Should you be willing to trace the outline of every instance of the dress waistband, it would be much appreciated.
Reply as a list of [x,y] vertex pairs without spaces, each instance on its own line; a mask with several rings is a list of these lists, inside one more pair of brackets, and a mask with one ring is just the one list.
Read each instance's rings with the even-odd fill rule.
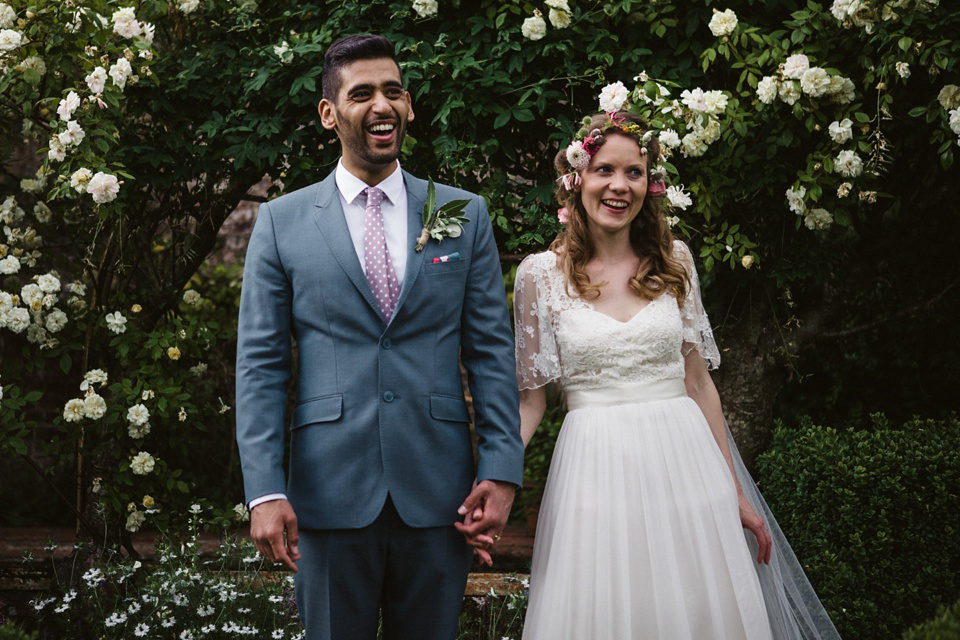
[[687,396],[685,384],[682,378],[639,382],[613,387],[608,387],[593,389],[568,390],[566,393],[568,411],[585,407],[608,406],[673,399]]

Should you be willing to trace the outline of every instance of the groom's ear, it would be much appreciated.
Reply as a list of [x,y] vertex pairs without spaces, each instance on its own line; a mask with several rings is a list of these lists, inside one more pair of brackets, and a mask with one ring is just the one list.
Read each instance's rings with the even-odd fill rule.
[[318,107],[318,111],[321,121],[323,127],[328,130],[334,130],[336,126],[336,121],[335,108],[332,102],[325,98],[320,101]]
[[415,116],[412,104],[412,99],[409,91],[405,91],[405,96],[408,104],[408,108],[407,123],[412,122],[415,118]]

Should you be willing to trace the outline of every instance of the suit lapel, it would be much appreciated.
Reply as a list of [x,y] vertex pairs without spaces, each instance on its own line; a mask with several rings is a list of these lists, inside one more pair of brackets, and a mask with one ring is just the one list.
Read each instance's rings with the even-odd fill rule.
[[420,272],[424,257],[425,251],[416,252],[415,247],[418,239],[423,228],[422,209],[426,201],[427,191],[427,182],[403,171],[404,182],[407,192],[408,225],[407,232],[407,251],[408,251],[404,281],[394,312],[395,317],[415,283]]
[[352,240],[346,222],[335,181],[334,171],[320,184],[314,214],[314,218],[332,254],[367,303],[379,314],[379,309],[365,274],[354,249]]

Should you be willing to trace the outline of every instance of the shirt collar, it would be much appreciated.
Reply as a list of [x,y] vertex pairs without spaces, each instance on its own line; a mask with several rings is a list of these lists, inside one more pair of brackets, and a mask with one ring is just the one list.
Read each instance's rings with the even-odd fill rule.
[[[338,189],[347,203],[351,203],[369,186],[346,169],[341,158],[338,162],[335,172],[335,181]],[[392,204],[396,204],[399,200],[405,187],[402,174],[398,163],[397,168],[390,175],[375,186],[383,191],[385,196]]]

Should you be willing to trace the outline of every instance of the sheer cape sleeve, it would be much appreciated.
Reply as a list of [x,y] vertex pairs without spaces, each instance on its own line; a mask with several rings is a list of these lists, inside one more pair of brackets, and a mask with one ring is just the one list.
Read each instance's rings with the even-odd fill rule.
[[683,326],[683,341],[682,352],[685,357],[691,350],[696,349],[706,362],[708,370],[716,370],[720,364],[720,353],[715,340],[710,322],[703,305],[700,290],[699,281],[692,253],[684,242],[674,239],[673,256],[683,264],[689,278],[688,288],[681,311],[681,315]]
[[554,332],[554,311],[548,303],[548,269],[555,268],[556,256],[551,251],[527,256],[519,266],[514,287],[514,310],[517,377],[518,386],[520,390],[537,388],[559,378],[561,374],[560,360]]

